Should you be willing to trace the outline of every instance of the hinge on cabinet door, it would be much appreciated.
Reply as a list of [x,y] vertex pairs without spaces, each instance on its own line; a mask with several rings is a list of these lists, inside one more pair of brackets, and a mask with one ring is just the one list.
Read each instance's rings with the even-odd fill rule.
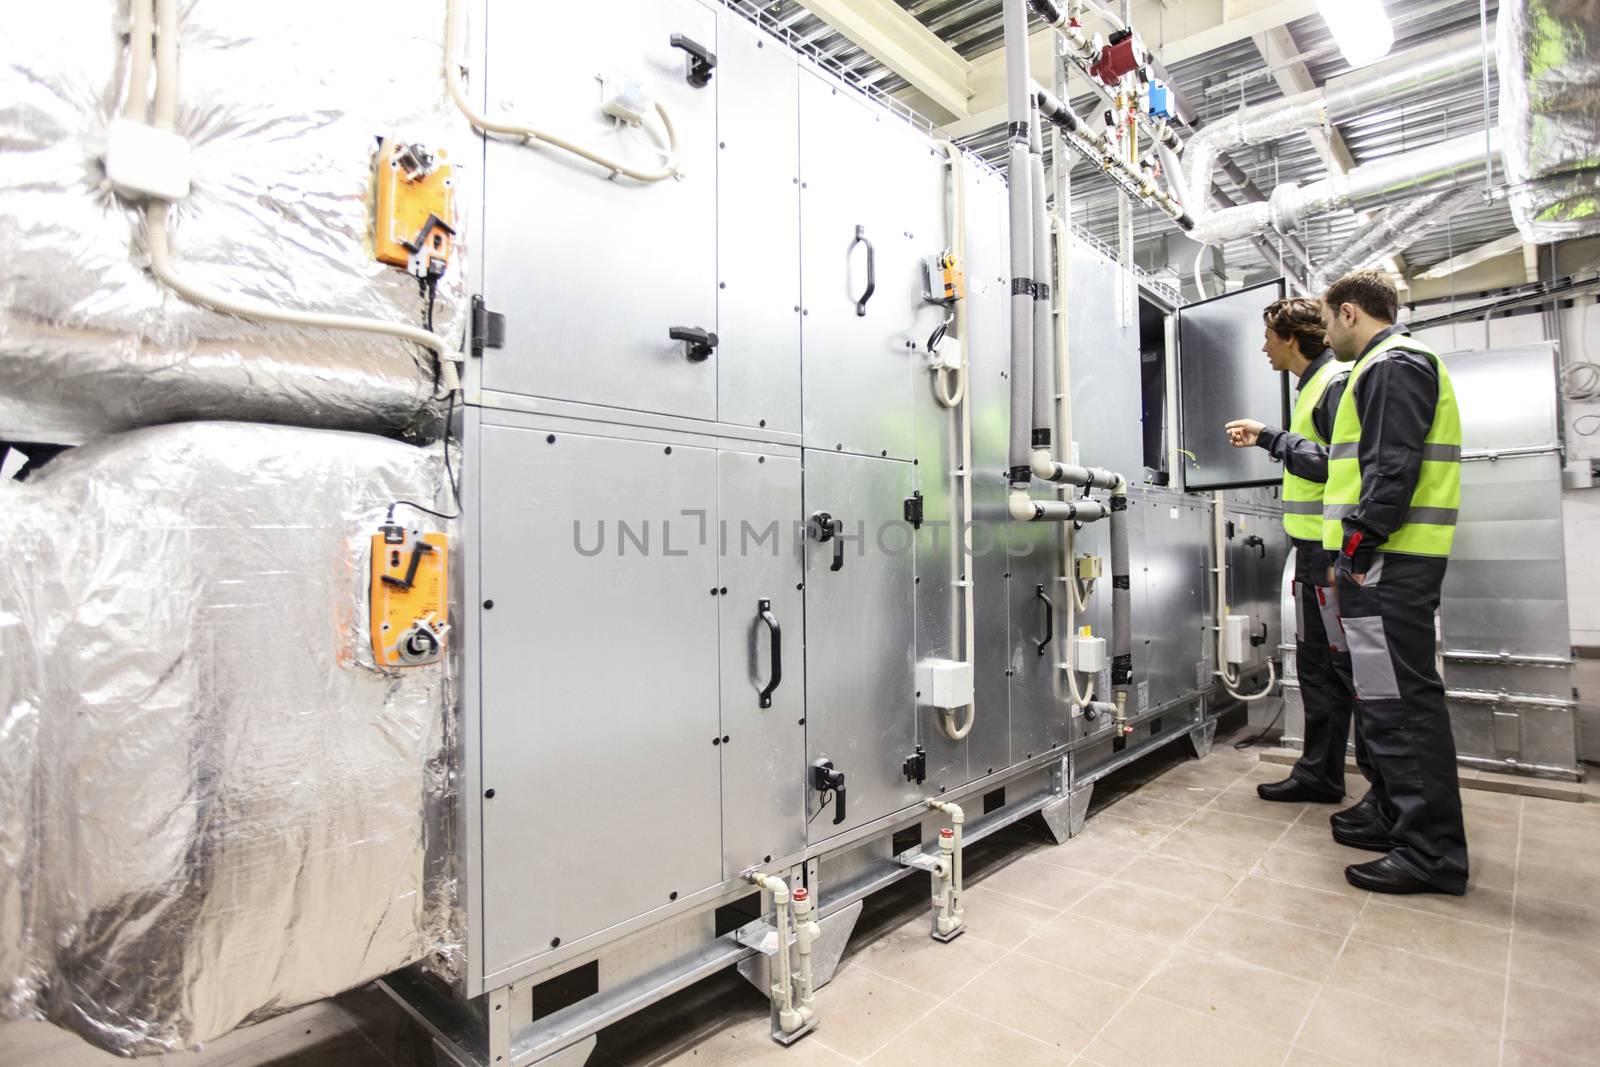
[[911,497],[905,498],[904,503],[904,520],[915,529],[919,529],[924,520],[923,495],[918,491],[914,491]]
[[907,757],[903,762],[902,768],[904,776],[908,782],[913,782],[920,785],[927,779],[927,757],[923,746],[917,745],[914,754]]
[[485,348],[499,349],[504,347],[505,341],[506,321],[505,314],[489,311],[481,295],[474,295],[471,300],[471,326],[472,332],[471,351],[473,356],[481,357]]

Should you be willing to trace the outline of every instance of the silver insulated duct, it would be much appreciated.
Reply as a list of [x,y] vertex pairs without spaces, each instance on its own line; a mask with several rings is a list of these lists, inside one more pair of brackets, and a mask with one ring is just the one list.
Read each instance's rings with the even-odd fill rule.
[[1592,0],[1504,0],[1500,8],[1497,38],[1497,57],[1500,80],[1500,124],[1510,204],[1519,232],[1528,242],[1545,243],[1600,233],[1600,4]]

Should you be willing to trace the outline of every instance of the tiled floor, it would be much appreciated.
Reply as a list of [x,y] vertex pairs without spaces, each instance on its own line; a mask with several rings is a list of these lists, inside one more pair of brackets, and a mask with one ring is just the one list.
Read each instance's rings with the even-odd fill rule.
[[[968,849],[968,934],[946,946],[927,937],[927,883],[921,875],[870,901],[835,980],[819,993],[819,1030],[787,1051],[769,1042],[765,1001],[734,974],[715,977],[603,1032],[595,1065],[764,1064],[799,1067],[821,1064],[1070,1064],[1139,1067],[1166,1065],[1488,1064],[1589,1065],[1600,1063],[1600,793],[1583,805],[1478,791],[1465,794],[1474,879],[1467,897],[1382,898],[1352,889],[1342,879],[1342,866],[1372,857],[1334,844],[1327,831],[1328,806],[1272,805],[1255,798],[1254,785],[1284,772],[1220,742],[1207,760],[1184,759],[1185,744],[1101,788],[1085,833],[1057,847],[1031,819]],[[430,1062],[427,1044],[383,998],[369,989],[231,1036],[204,1054],[164,1057],[163,1067],[419,1067]],[[0,1064],[30,1067],[116,1063],[45,1027],[16,1024],[0,1029]]]

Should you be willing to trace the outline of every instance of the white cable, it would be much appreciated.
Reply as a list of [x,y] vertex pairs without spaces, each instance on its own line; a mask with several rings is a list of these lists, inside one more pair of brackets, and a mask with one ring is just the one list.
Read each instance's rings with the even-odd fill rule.
[[149,82],[153,57],[153,13],[152,0],[131,0],[130,57],[127,93],[121,114],[121,118],[140,123],[146,123],[149,107]]
[[1264,688],[1255,694],[1242,694],[1232,687],[1238,682],[1236,678],[1231,684],[1228,678],[1224,673],[1223,682],[1225,690],[1236,699],[1242,702],[1251,702],[1262,699],[1271,693],[1276,683],[1275,662],[1269,657],[1267,661],[1268,675]]
[[[152,199],[146,202],[146,236],[152,275],[189,302],[243,318],[301,326],[393,336],[425,346],[437,355],[441,381],[448,393],[460,389],[454,354],[443,337],[416,326],[362,317],[291,310],[244,297],[232,296],[188,282],[175,269],[171,260],[168,229],[170,204]],[[171,131],[175,126],[178,85],[178,29],[177,0],[156,0],[156,79],[153,123],[157,129]]]
[[1194,279],[1197,289],[1198,295],[1198,299],[1202,300],[1206,299],[1206,293],[1200,271],[1201,260],[1206,250],[1209,246],[1203,243],[1198,250],[1195,258],[1193,271]]
[[666,158],[662,167],[655,170],[641,170],[528,125],[494,120],[476,110],[467,97],[463,77],[464,63],[458,56],[459,0],[447,0],[445,45],[444,50],[447,86],[453,102],[474,127],[482,132],[515,137],[525,141],[542,143],[585,159],[611,172],[644,183],[659,182],[679,175],[677,159],[679,149],[676,130],[664,105],[657,100],[655,110],[667,135]]

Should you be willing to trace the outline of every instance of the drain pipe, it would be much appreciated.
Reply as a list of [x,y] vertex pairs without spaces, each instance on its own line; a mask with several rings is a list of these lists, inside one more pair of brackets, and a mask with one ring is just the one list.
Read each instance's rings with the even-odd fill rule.
[[771,995],[777,1003],[780,1028],[786,1033],[795,1033],[804,1023],[794,1003],[789,947],[789,932],[790,892],[783,879],[753,871],[748,876],[750,881],[771,894],[774,906],[774,919],[777,932],[777,948],[772,963]]
[[813,970],[813,947],[820,935],[820,926],[815,917],[815,906],[806,887],[800,886],[793,889],[793,919],[799,963],[799,986],[797,1010],[802,1025],[812,1022],[816,1015]]
[[939,889],[940,875],[936,867],[934,897],[936,934],[943,940],[950,940],[964,928],[963,840],[964,811],[958,804],[929,799],[928,806],[950,816],[951,826],[940,831],[940,862],[946,864],[947,875],[944,879],[943,893]]

